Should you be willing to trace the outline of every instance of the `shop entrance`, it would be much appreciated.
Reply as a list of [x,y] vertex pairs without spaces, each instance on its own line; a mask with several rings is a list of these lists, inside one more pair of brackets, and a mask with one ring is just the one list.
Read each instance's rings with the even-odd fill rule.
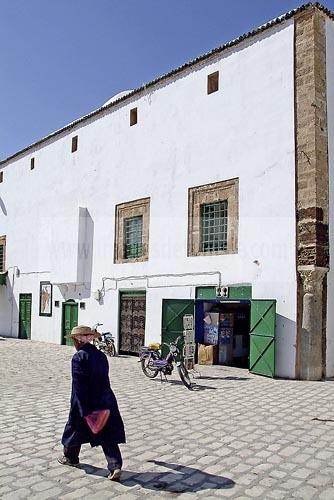
[[120,297],[120,312],[119,345],[119,349],[120,353],[138,355],[142,346],[144,346],[145,332],[146,300],[146,296],[145,292],[136,291],[138,292],[121,292]]
[[162,342],[169,342],[182,333],[183,315],[188,314],[193,314],[195,318],[195,339],[198,346],[209,346],[208,350],[213,356],[212,364],[220,364],[244,368],[248,368],[250,372],[271,377],[275,377],[275,337],[276,315],[276,300],[250,299],[232,300],[215,298],[217,299],[163,299],[162,310]]
[[196,303],[196,341],[200,344],[209,345],[213,345],[215,363],[244,368],[249,368],[250,336],[250,301],[230,302],[225,302],[217,300],[204,301],[199,299]]

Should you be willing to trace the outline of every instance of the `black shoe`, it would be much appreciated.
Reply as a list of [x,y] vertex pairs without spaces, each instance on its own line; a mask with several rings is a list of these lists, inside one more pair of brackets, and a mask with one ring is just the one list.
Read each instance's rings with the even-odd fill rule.
[[63,456],[61,456],[57,458],[57,460],[60,464],[75,467],[79,467],[79,460],[75,461],[71,460],[67,457]]

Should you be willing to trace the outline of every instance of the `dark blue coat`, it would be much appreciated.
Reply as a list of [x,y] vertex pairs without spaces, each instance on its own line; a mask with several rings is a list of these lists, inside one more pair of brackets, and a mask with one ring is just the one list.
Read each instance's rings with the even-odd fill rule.
[[[65,427],[62,439],[62,444],[67,447],[80,445],[88,442],[93,446],[112,443],[125,443],[125,438],[124,425],[120,414],[115,396],[110,386],[109,375],[109,365],[106,355],[100,351],[92,344],[86,342],[80,350],[75,353],[72,359],[72,390],[69,417]],[[110,409],[110,416],[104,429],[99,433],[95,435],[91,432],[83,417],[97,409]]]

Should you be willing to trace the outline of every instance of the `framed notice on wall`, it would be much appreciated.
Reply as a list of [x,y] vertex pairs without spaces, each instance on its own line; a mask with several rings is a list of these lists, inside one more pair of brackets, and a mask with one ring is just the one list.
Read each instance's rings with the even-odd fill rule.
[[39,311],[39,315],[42,316],[52,316],[52,284],[49,282],[40,282],[40,292]]

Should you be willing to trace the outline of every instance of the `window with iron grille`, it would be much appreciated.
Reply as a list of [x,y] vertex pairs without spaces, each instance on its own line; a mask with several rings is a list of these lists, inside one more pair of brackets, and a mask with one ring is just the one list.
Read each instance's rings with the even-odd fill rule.
[[149,231],[150,209],[150,198],[141,198],[116,205],[115,229],[114,262],[119,264],[131,261],[134,262],[143,262],[148,260],[149,256]]
[[228,204],[227,200],[219,201],[220,202],[209,203],[201,205],[201,213],[200,217],[201,223],[201,251],[204,252],[223,251],[227,249],[227,233],[228,211]]
[[126,218],[124,221],[124,259],[140,258],[143,254],[143,216],[136,216],[134,217]]
[[238,229],[239,211],[238,207],[239,203],[239,178],[234,178],[203,185],[189,188],[188,211],[188,256],[200,256],[232,254],[238,252]]

